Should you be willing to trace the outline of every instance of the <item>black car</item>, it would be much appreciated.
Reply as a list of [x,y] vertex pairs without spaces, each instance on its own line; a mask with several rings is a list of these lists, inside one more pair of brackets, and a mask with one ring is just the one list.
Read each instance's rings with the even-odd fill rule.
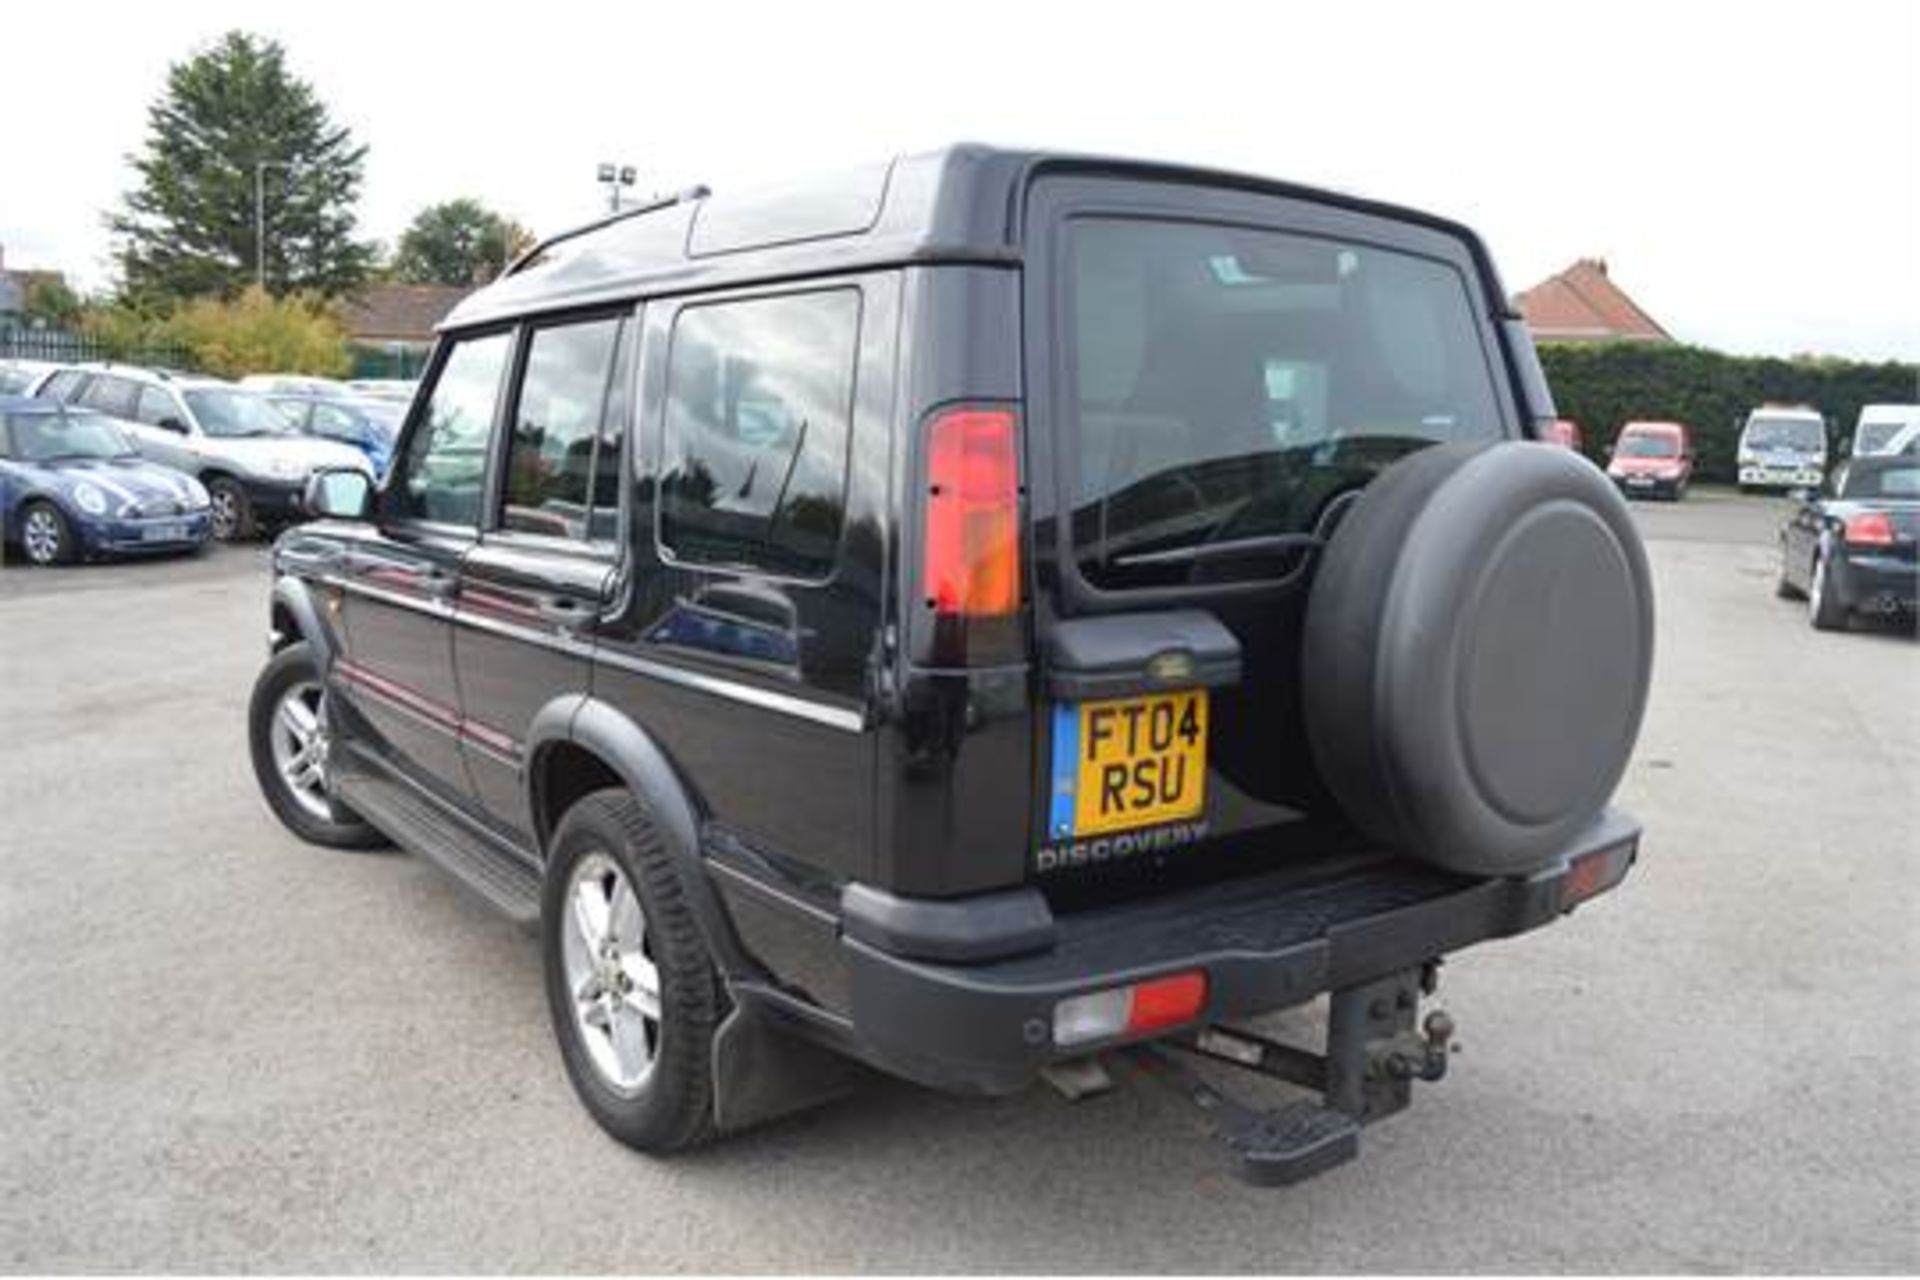
[[[307,505],[324,517],[276,543],[269,660],[251,700],[252,759],[267,800],[292,831],[323,845],[396,842],[435,861],[541,935],[552,1020],[576,1092],[606,1131],[647,1152],[668,1152],[844,1090],[851,1060],[939,1088],[990,1094],[1099,1078],[1102,1055],[1124,1050],[1208,1104],[1250,1177],[1291,1181],[1352,1155],[1359,1131],[1446,1069],[1451,1020],[1417,1013],[1448,953],[1548,924],[1627,874],[1640,828],[1607,804],[1636,737],[1649,679],[1653,614],[1645,557],[1624,502],[1596,467],[1533,439],[1556,416],[1525,328],[1471,231],[1421,213],[1242,175],[962,146],[763,196],[688,193],[544,242],[449,316],[383,482],[344,472],[315,477]],[[1270,1115],[1229,1104],[1191,1073],[1196,1055],[1255,1069],[1316,1094]],[[1325,1049],[1274,1044],[1231,1023],[1330,996]]]
[[1821,490],[1799,490],[1797,509],[1780,531],[1781,563],[1778,592],[1782,597],[1807,599],[1812,626],[1825,630],[1845,629],[1853,618],[1864,615],[1911,627],[1916,618],[1916,595],[1920,593],[1920,563],[1916,557],[1916,543],[1920,541],[1920,456],[1858,456],[1836,467]]

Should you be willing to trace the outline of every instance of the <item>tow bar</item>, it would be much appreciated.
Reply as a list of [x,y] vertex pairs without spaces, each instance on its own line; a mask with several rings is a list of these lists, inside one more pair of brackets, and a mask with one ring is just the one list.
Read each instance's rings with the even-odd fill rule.
[[[1150,1075],[1173,1088],[1209,1116],[1215,1135],[1233,1154],[1237,1175],[1255,1185],[1292,1185],[1356,1157],[1361,1127],[1407,1107],[1413,1081],[1439,1081],[1446,1074],[1455,1027],[1451,1016],[1436,1009],[1415,1029],[1419,997],[1436,989],[1436,962],[1332,993],[1325,1054],[1316,1053],[1241,1029],[1210,1025],[1188,1037],[1139,1046],[1127,1052]],[[1202,1058],[1317,1092],[1323,1096],[1264,1111],[1239,1100],[1200,1077],[1186,1058]]]

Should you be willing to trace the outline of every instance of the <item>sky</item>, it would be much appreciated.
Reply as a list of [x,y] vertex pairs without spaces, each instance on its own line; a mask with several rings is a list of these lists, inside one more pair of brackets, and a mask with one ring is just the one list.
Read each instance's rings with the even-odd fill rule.
[[126,189],[168,67],[234,27],[276,38],[340,121],[369,146],[360,230],[391,244],[422,206],[468,194],[542,232],[578,223],[605,208],[594,170],[602,160],[635,165],[641,190],[758,185],[964,140],[1097,151],[1228,167],[1407,203],[1462,219],[1481,231],[1514,293],[1585,256],[1606,258],[1613,278],[1680,339],[1744,353],[1920,359],[1920,5],[1908,0],[1767,4],[1245,3],[856,3],[570,3],[509,6],[182,0],[119,6],[64,0],[10,5],[0,23],[8,109],[0,113],[0,240],[8,267],[56,267],[96,290],[111,282],[110,241],[101,219]]

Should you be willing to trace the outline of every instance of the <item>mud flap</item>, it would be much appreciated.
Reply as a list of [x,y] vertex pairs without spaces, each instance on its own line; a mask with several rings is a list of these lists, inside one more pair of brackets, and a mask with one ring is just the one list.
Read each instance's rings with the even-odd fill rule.
[[854,1089],[863,1071],[859,1065],[830,1049],[775,1026],[773,1020],[751,1000],[738,1000],[715,1034],[712,1049],[713,1097],[716,1128],[723,1133],[732,1133],[844,1097]]

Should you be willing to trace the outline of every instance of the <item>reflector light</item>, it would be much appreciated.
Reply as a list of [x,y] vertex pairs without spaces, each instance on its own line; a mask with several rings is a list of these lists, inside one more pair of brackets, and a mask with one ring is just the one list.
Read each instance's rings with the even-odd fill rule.
[[926,452],[927,494],[922,587],[936,615],[977,618],[1013,615],[1019,607],[1019,502],[1015,415],[1010,410],[971,408],[950,411],[937,417],[929,427]]
[[1622,878],[1630,861],[1628,847],[1614,847],[1586,854],[1572,861],[1564,878],[1561,910],[1567,910],[1611,887]]
[[1845,541],[1850,545],[1869,545],[1884,546],[1893,544],[1895,537],[1891,516],[1886,512],[1868,512],[1848,517],[1845,522]]
[[1199,1017],[1206,1003],[1207,979],[1202,971],[1189,971],[1126,987],[1115,988],[1063,1000],[1054,1007],[1054,1043],[1063,1046],[1086,1044],[1121,1036],[1143,1034],[1192,1022]]

